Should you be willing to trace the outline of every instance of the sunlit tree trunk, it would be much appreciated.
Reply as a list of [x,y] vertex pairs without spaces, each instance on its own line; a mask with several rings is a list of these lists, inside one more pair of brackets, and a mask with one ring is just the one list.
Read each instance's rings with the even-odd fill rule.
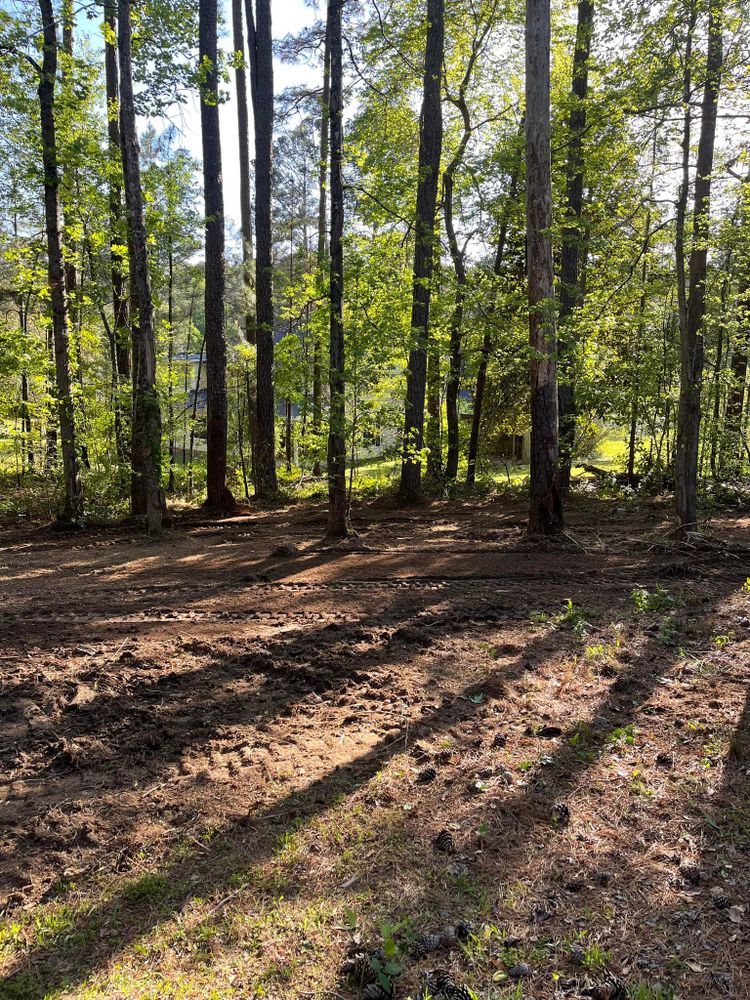
[[410,352],[408,369],[400,492],[402,499],[412,501],[421,496],[421,454],[424,444],[425,403],[431,290],[435,249],[435,218],[443,134],[441,95],[441,81],[444,47],[444,0],[427,0],[427,29],[420,134],[411,328],[412,347]]
[[137,318],[133,328],[134,348],[134,403],[132,427],[134,475],[137,479],[136,492],[143,504],[143,509],[149,534],[157,534],[161,530],[165,507],[161,481],[161,410],[156,385],[156,361],[153,305],[149,268],[132,77],[131,0],[120,0],[118,26],[120,82],[121,86],[120,117],[124,185],[129,235],[132,308]]
[[119,121],[119,77],[117,60],[116,18],[114,4],[108,3],[105,7],[105,73],[108,121],[108,182],[110,238],[110,266],[113,312],[113,367],[115,442],[120,467],[123,471],[128,463],[128,449],[127,442],[130,419],[129,407],[125,402],[125,388],[131,376],[130,353],[130,337],[124,261],[120,248],[125,237],[121,231],[122,213],[122,192],[121,183],[122,157]]
[[220,125],[219,121],[217,25],[218,11],[217,0],[199,0],[199,48],[200,96],[205,218],[205,316],[207,395],[207,506],[217,510],[231,510],[236,504],[227,484],[227,465],[228,435],[227,352],[225,330],[225,255],[224,206]]
[[256,343],[257,347],[256,382],[257,442],[255,472],[256,496],[267,497],[278,492],[275,456],[275,415],[273,378],[274,324],[272,255],[272,151],[274,107],[273,78],[273,50],[270,0],[256,0],[256,14],[253,10],[253,0],[246,0],[252,102],[254,112],[255,154],[256,292]]
[[701,394],[704,360],[704,336],[703,325],[706,308],[706,286],[711,190],[720,82],[723,58],[723,45],[720,3],[712,0],[709,10],[707,68],[701,112],[701,128],[697,157],[694,202],[693,239],[690,256],[687,309],[684,327],[681,333],[681,375],[677,441],[675,464],[675,501],[680,533],[697,528],[697,489],[701,410]]
[[[240,201],[243,262],[244,318],[245,338],[249,344],[255,344],[256,329],[255,325],[253,255],[253,236],[248,94],[247,89],[247,71],[245,61],[246,52],[243,25],[243,0],[232,0],[232,17],[234,49],[238,60],[235,71],[235,85],[237,100],[238,136],[240,155]],[[254,381],[248,378],[248,419],[250,435],[251,469],[254,468],[257,433],[256,425],[256,410]]]
[[62,246],[62,220],[60,198],[60,180],[55,113],[55,91],[58,53],[55,15],[51,0],[38,0],[43,27],[43,54],[38,91],[40,114],[44,188],[45,221],[48,257],[48,277],[52,322],[56,381],[55,390],[56,394],[63,469],[63,489],[62,504],[59,516],[61,523],[76,524],[81,520],[83,511],[76,446],[76,432],[70,373],[68,307]]
[[344,226],[344,197],[342,171],[343,137],[342,0],[328,0],[328,34],[330,42],[331,73],[330,98],[331,211],[330,274],[330,367],[329,371],[330,411],[327,467],[329,490],[328,536],[332,538],[344,537],[347,533],[345,415],[344,337],[343,312],[344,272],[343,238]]
[[553,258],[549,231],[552,219],[550,117],[550,0],[526,0],[526,130],[528,286],[531,360],[531,429],[530,508],[529,531],[546,535],[556,533],[563,527],[563,512],[559,477],[558,400]]

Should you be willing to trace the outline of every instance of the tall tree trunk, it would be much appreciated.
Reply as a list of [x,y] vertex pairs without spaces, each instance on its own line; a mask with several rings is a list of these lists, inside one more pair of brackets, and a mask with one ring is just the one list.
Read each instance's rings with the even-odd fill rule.
[[225,245],[221,139],[219,118],[217,25],[218,13],[217,0],[199,0],[199,50],[201,114],[205,219],[205,312],[207,400],[207,506],[213,509],[228,511],[236,505],[227,484],[228,408],[226,369],[228,364],[225,331]]
[[553,256],[549,232],[552,220],[550,119],[550,0],[526,0],[526,186],[528,263],[528,289],[531,362],[531,405],[530,532],[547,535],[557,533],[563,526],[563,511],[559,477],[558,402]]
[[[328,252],[328,232],[327,189],[329,165],[330,131],[330,96],[331,88],[330,17],[327,17],[324,47],[323,74],[323,84],[321,102],[320,148],[318,180],[319,187],[317,260],[318,274],[323,275]],[[319,338],[316,334],[313,347],[313,427],[316,437],[320,436],[322,425],[322,369],[321,365],[322,345]],[[321,462],[316,459],[313,469],[313,474],[319,476],[321,472]]]
[[687,315],[687,278],[685,264],[685,234],[690,177],[690,155],[692,120],[692,65],[693,39],[697,18],[697,9],[696,0],[688,0],[688,17],[686,31],[683,77],[683,106],[684,110],[681,146],[682,151],[681,164],[681,180],[676,207],[675,236],[675,253],[677,277],[678,308],[680,332],[683,339],[686,335]]
[[697,489],[701,407],[701,388],[704,360],[703,324],[706,308],[706,285],[711,189],[719,94],[723,55],[721,12],[719,0],[711,0],[709,12],[708,46],[706,76],[701,112],[701,129],[697,155],[694,203],[693,238],[689,262],[689,281],[686,320],[681,336],[681,374],[675,473],[675,498],[679,532],[683,533],[697,528]]
[[[249,112],[245,58],[246,52],[243,24],[243,0],[232,0],[233,39],[235,54],[238,58],[235,73],[235,83],[237,99],[238,134],[240,153],[240,195],[244,300],[244,325],[246,342],[254,345],[256,336],[254,300],[253,239],[250,145],[249,132]],[[255,392],[254,381],[248,380],[249,397],[248,403],[251,461],[251,470],[255,465],[255,456],[257,441]]]
[[560,374],[558,389],[560,440],[560,484],[564,496],[569,491],[571,467],[575,439],[577,412],[575,393],[575,336],[571,328],[571,322],[574,311],[581,306],[583,297],[580,279],[580,250],[584,237],[582,225],[584,174],[583,142],[587,119],[588,76],[591,42],[594,23],[594,0],[579,0],[577,28],[573,64],[571,103],[568,125],[568,151],[566,173],[566,221],[562,239],[558,351],[558,362]]
[[424,419],[431,290],[435,248],[435,218],[443,134],[441,95],[441,79],[444,48],[444,0],[427,0],[427,30],[420,132],[411,326],[412,347],[409,355],[400,493],[403,500],[412,501],[421,496],[421,454],[424,444]]
[[116,19],[114,4],[108,3],[105,7],[105,71],[108,120],[108,171],[110,246],[110,267],[112,290],[114,351],[113,363],[115,438],[119,466],[123,471],[128,463],[127,439],[130,415],[125,403],[125,388],[131,376],[130,353],[130,332],[128,326],[128,306],[125,285],[124,260],[120,250],[124,237],[121,231],[122,215],[122,192],[121,183],[122,157],[119,120],[119,77],[117,61]]
[[255,130],[256,312],[256,336],[257,352],[256,375],[257,439],[255,483],[257,497],[268,497],[278,492],[275,455],[275,417],[273,377],[274,325],[272,256],[272,150],[274,113],[273,50],[270,0],[256,0],[257,17],[253,12],[253,0],[246,0],[251,87]]
[[132,77],[131,0],[119,0],[118,43],[121,92],[120,121],[124,184],[130,248],[131,295],[137,319],[133,329],[134,345],[134,405],[132,427],[134,476],[139,480],[136,486],[138,496],[142,498],[147,527],[150,534],[158,534],[162,527],[165,505],[161,482],[161,416],[159,399],[156,387],[156,362],[153,303],[152,299],[143,201]]
[[44,186],[45,221],[48,253],[48,278],[52,319],[56,382],[55,387],[61,443],[64,490],[59,518],[62,523],[74,525],[80,522],[83,512],[76,444],[75,418],[71,387],[69,343],[68,308],[62,247],[60,190],[60,181],[55,114],[55,91],[57,68],[57,45],[56,24],[52,0],[38,0],[42,20],[44,45],[38,93],[39,98]]
[[329,38],[331,66],[330,103],[331,212],[330,275],[330,369],[329,373],[330,411],[327,468],[329,489],[328,536],[332,538],[344,537],[348,534],[346,492],[345,402],[343,302],[344,274],[343,235],[344,231],[344,197],[342,171],[343,139],[342,0],[328,0],[327,34]]

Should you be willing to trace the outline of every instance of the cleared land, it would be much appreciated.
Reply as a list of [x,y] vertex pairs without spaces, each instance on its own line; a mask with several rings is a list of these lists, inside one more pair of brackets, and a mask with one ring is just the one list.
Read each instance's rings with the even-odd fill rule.
[[[358,997],[362,991],[338,973],[350,947],[393,946],[399,966],[398,996],[415,995],[423,972],[444,965],[483,998],[578,996],[612,969],[639,1000],[750,996],[747,941],[750,918],[750,590],[750,518],[734,514],[715,519],[710,538],[696,547],[667,541],[667,505],[581,499],[573,503],[568,537],[538,544],[523,534],[524,511],[493,500],[400,510],[382,501],[359,513],[360,545],[321,551],[324,509],[304,506],[211,522],[187,517],[158,545],[122,528],[93,531],[73,539],[31,528],[0,533],[0,762],[0,997]],[[409,956],[416,937],[469,920],[475,935],[417,961]],[[456,853],[436,851],[433,840],[447,828]]]

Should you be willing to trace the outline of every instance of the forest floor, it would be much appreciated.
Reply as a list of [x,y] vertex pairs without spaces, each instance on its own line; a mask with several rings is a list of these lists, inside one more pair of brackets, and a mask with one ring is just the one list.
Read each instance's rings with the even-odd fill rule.
[[[483,999],[577,997],[603,984],[607,969],[620,976],[636,999],[750,997],[750,514],[716,515],[704,542],[685,545],[668,540],[667,502],[572,501],[568,534],[556,542],[526,538],[523,509],[493,499],[401,509],[384,500],[358,510],[359,544],[323,550],[324,509],[307,504],[215,521],[186,513],[159,543],[124,527],[93,530],[72,538],[33,527],[0,530],[0,997],[350,998],[363,993],[338,970],[349,951],[380,946],[400,968],[397,996],[416,996],[421,974],[442,965]],[[409,957],[423,932],[440,933],[439,948],[422,960]],[[456,850],[438,851],[433,841],[449,830]],[[449,928],[467,923],[474,931],[462,945]]]

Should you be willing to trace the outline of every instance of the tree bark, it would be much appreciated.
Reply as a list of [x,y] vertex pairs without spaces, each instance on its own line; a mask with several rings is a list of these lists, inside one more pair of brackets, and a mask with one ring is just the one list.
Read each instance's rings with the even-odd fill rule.
[[566,172],[566,191],[567,211],[561,251],[561,267],[558,352],[558,365],[560,373],[558,392],[560,439],[560,484],[564,496],[569,491],[572,457],[575,443],[577,411],[575,395],[575,335],[570,327],[573,314],[582,304],[583,298],[580,280],[580,250],[584,237],[582,222],[584,176],[583,141],[587,120],[588,75],[591,43],[594,23],[594,0],[579,0],[576,37],[574,55],[570,113],[568,123],[568,152]]
[[559,476],[558,401],[553,257],[549,231],[552,220],[550,118],[550,0],[526,0],[526,126],[528,290],[531,361],[531,447],[529,532],[547,535],[554,534],[563,528],[563,512]]
[[115,441],[120,468],[124,470],[128,463],[128,449],[127,442],[130,414],[125,404],[125,388],[131,376],[130,351],[130,332],[128,326],[128,306],[125,283],[124,260],[119,248],[125,238],[121,231],[122,217],[122,189],[121,184],[122,154],[119,121],[119,77],[117,61],[116,20],[114,3],[105,5],[105,25],[107,32],[105,44],[105,71],[108,123],[108,168],[110,243],[110,266],[113,312],[113,366]]
[[708,45],[706,75],[701,112],[701,129],[697,155],[694,203],[693,238],[689,261],[689,279],[687,309],[684,328],[681,332],[681,375],[675,472],[675,500],[679,533],[697,529],[697,489],[701,410],[701,389],[704,361],[704,345],[703,324],[706,308],[706,283],[711,191],[719,93],[723,58],[723,35],[719,0],[711,0],[709,11]]
[[330,252],[330,367],[329,371],[330,411],[327,468],[329,489],[328,536],[332,538],[344,537],[348,534],[346,487],[344,331],[343,318],[344,265],[343,244],[344,220],[344,196],[342,172],[343,138],[342,0],[329,0],[327,34],[329,38],[331,67],[330,98],[331,221]]
[[[323,80],[321,103],[320,154],[318,180],[319,185],[317,263],[319,275],[323,273],[328,253],[327,185],[329,168],[331,65],[330,44],[330,18],[327,17],[324,47]],[[313,427],[316,437],[320,436],[322,425],[322,371],[321,364],[322,346],[319,338],[316,334],[313,346]],[[321,472],[321,463],[316,459],[313,469],[313,474],[319,476]]]
[[62,229],[60,195],[60,180],[55,113],[55,90],[58,58],[56,24],[52,0],[38,0],[42,22],[44,44],[38,93],[40,112],[45,219],[48,256],[48,279],[52,320],[56,382],[55,387],[61,444],[63,471],[63,493],[59,519],[61,523],[75,525],[82,521],[83,509],[76,444],[76,432],[70,373],[68,307],[62,246]]
[[131,0],[119,0],[118,43],[121,92],[120,107],[120,123],[124,182],[130,250],[131,295],[138,323],[133,328],[134,348],[134,400],[132,430],[133,469],[137,495],[142,498],[148,533],[157,535],[162,528],[165,506],[161,480],[161,410],[156,385],[156,361],[153,306],[149,267],[132,78]]
[[226,372],[227,354],[225,331],[225,252],[224,207],[218,85],[218,0],[199,0],[199,52],[200,98],[205,220],[205,313],[207,400],[207,507],[228,512],[235,507],[235,501],[227,485],[228,405]]
[[274,112],[272,28],[270,0],[256,0],[257,18],[254,13],[252,0],[246,0],[251,88],[255,130],[256,314],[256,341],[257,349],[256,376],[257,446],[255,477],[256,496],[263,498],[274,495],[278,490],[275,455],[275,415],[273,378],[274,322],[272,258],[272,149]]
[[[244,311],[245,338],[248,344],[254,345],[256,335],[254,299],[253,234],[249,124],[249,112],[245,58],[246,52],[243,24],[243,0],[232,0],[233,42],[236,56],[241,56],[242,61],[238,62],[235,72],[235,80],[237,100],[238,134],[240,153],[240,179],[241,223],[243,262]],[[250,435],[251,473],[255,466],[257,440],[255,390],[254,381],[248,378],[248,419]]]
[[424,444],[424,419],[431,289],[434,262],[435,218],[443,134],[441,95],[441,79],[444,48],[444,0],[427,0],[427,28],[420,133],[411,327],[412,346],[409,357],[400,492],[402,500],[413,501],[421,497],[421,454]]

